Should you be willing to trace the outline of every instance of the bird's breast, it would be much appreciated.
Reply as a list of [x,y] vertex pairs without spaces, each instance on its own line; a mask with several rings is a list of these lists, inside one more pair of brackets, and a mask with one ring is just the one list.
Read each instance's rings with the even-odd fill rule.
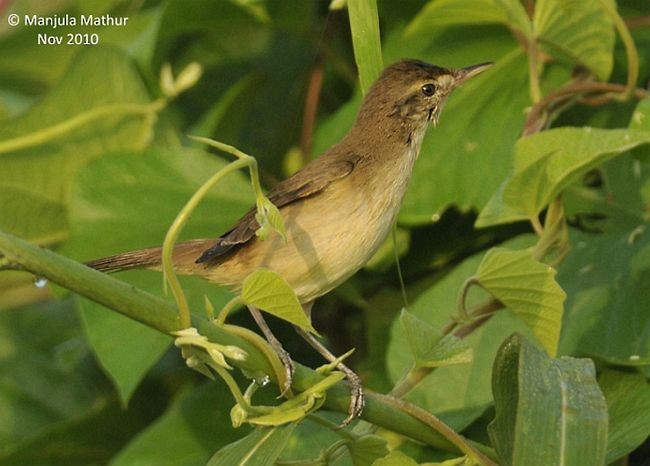
[[265,241],[255,239],[214,271],[213,281],[223,283],[228,282],[236,290],[241,281],[256,268],[263,267],[274,271],[284,277],[295,291],[301,302],[308,302],[330,291],[363,267],[380,246],[390,231],[398,212],[409,180],[417,151],[410,151],[387,161],[362,161],[349,176],[334,181],[320,193],[288,205],[281,209],[286,231],[286,241],[277,234],[273,234]]

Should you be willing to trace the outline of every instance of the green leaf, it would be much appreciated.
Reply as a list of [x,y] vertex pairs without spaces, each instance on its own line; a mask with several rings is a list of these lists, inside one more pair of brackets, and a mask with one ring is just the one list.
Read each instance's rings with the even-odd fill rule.
[[418,318],[414,315],[403,309],[400,316],[400,321],[413,354],[417,365],[423,367],[440,367],[450,365],[466,363],[472,361],[472,349],[464,342],[451,334],[443,337],[442,333],[426,322]]
[[[87,260],[136,248],[160,245],[169,227],[180,210],[193,194],[208,178],[227,164],[221,158],[194,150],[178,148],[173,150],[150,149],[140,155],[129,152],[111,154],[94,161],[79,173],[72,190],[70,218],[70,238],[61,250],[64,254],[78,259]],[[228,229],[254,202],[248,183],[243,174],[239,173],[226,178],[207,194],[184,229],[182,238],[216,237]]]
[[[492,363],[498,348],[506,337],[515,331],[530,334],[528,327],[508,310],[502,310],[464,340],[473,349],[473,360],[468,364],[443,367],[438,368],[428,376],[407,396],[409,400],[436,415],[457,431],[462,430],[478,418],[493,401],[491,386]],[[464,261],[429,288],[423,291],[411,306],[410,312],[435,328],[442,328],[450,322],[457,306],[457,296],[465,280],[476,271],[483,255],[481,252]],[[392,327],[386,357],[386,366],[391,379],[396,383],[412,365],[413,361],[411,353],[405,349],[409,346],[398,319],[394,320]],[[484,301],[489,295],[477,286],[468,296],[468,305],[472,306]],[[506,247],[521,248],[529,246],[535,239],[532,235],[520,237],[516,240],[505,243]]]
[[311,332],[315,332],[295,293],[288,283],[279,275],[267,269],[259,269],[248,276],[245,280],[242,286],[241,297],[244,304],[254,306],[291,323]]
[[[76,303],[86,336],[100,364],[114,383],[123,405],[126,406],[131,396],[146,373],[153,366],[169,347],[172,341],[170,337],[121,315],[91,301],[80,297],[76,297]],[[149,276],[149,288],[153,279],[159,283],[155,276]],[[129,280],[138,286],[137,280]]]
[[503,343],[495,360],[493,374],[493,387],[496,415],[488,430],[496,450],[504,464],[515,466],[546,466],[551,465],[594,466],[605,464],[607,429],[607,409],[604,398],[596,382],[594,365],[591,360],[566,357],[553,360],[519,335],[515,334]]
[[609,464],[633,451],[645,441],[650,434],[650,386],[644,376],[638,373],[631,373],[612,370],[605,370],[600,375],[598,381],[606,400],[609,414],[609,431],[607,445],[607,456],[606,463]]
[[365,435],[348,444],[347,447],[350,453],[354,466],[372,466],[377,459],[385,457],[388,453],[387,441],[381,437],[374,435]]
[[571,183],[590,170],[617,155],[640,145],[650,142],[650,132],[637,130],[581,128],[558,128],[541,132],[519,140],[516,146],[516,156],[513,174],[505,180],[497,192],[481,212],[476,222],[476,227],[482,227],[527,219],[537,215],[558,195]]
[[484,24],[503,24],[523,32],[528,36],[532,28],[526,11],[520,1],[516,0],[438,0],[428,2],[426,6],[414,17],[407,27],[406,33],[410,35],[420,35],[427,34],[433,26],[465,24],[469,25]]
[[[142,426],[133,414],[123,412],[110,393],[110,386],[89,357],[89,349],[83,340],[81,328],[75,316],[71,299],[0,311],[0,464],[9,465],[64,464],[68,465],[105,464],[119,447]],[[124,423],[119,431],[109,433],[117,418]]]
[[566,315],[572,317],[564,322],[560,348],[560,354],[585,354],[620,364],[635,366],[650,364],[650,303],[647,292],[650,288],[650,230],[642,225],[637,231],[628,231],[600,234],[590,234],[570,231],[570,242],[574,245],[559,268],[558,281],[567,292]]
[[[65,215],[42,215],[43,211],[66,213],[71,181],[79,168],[108,151],[122,149],[141,149],[150,136],[151,124],[140,115],[120,113],[117,109],[113,115],[94,120],[71,131],[60,131],[53,137],[36,144],[0,153],[0,158],[3,169],[0,173],[0,210],[11,210],[17,217],[0,216],[0,228],[35,241],[62,240],[68,232]],[[112,49],[100,47],[90,47],[81,52],[74,61],[59,86],[23,116],[4,123],[0,128],[0,140],[5,144],[17,138],[31,138],[35,141],[46,133],[47,129],[89,111],[110,104],[146,105],[148,100],[139,75],[126,57]],[[43,176],[54,172],[57,176]]]
[[615,35],[612,19],[603,8],[599,0],[540,0],[535,3],[533,23],[536,37],[543,49],[552,55],[569,59],[571,65],[580,64],[591,70],[600,80],[606,81],[610,76],[613,65],[613,54]]
[[292,423],[280,427],[258,428],[242,439],[223,448],[214,455],[207,464],[210,466],[230,465],[235,466],[272,466],[282,452],[290,438],[296,424]]
[[402,452],[398,450],[392,450],[386,457],[375,460],[372,466],[418,466],[418,463],[414,459]]
[[550,266],[534,260],[529,251],[513,251],[501,248],[493,248],[486,254],[477,271],[477,280],[481,286],[509,308],[528,325],[541,344],[552,357],[556,356],[562,321],[563,305],[566,295],[562,289],[555,280],[556,271]]
[[359,71],[359,78],[362,91],[365,94],[370,87],[380,75],[383,69],[383,65],[379,29],[379,20],[376,0],[348,0],[348,6],[352,39],[356,63]]
[[194,389],[183,392],[179,396],[163,415],[138,435],[110,462],[110,466],[133,466],[145,464],[155,464],[161,466],[196,466],[206,464],[215,449],[227,445],[241,437],[245,430],[235,430],[230,427],[228,406],[231,402],[231,396],[225,384],[207,382]]

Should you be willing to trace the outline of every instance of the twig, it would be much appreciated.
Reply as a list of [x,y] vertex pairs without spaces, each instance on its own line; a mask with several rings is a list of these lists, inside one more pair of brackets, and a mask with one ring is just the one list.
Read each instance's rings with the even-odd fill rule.
[[311,71],[303,115],[300,144],[303,166],[311,160],[313,141],[313,136],[317,111],[319,103],[322,85],[323,75],[323,64],[321,59],[318,59]]
[[480,451],[466,439],[461,435],[456,432],[434,415],[423,409],[413,404],[394,396],[375,394],[375,397],[403,412],[417,419],[432,429],[438,432],[453,444],[467,456],[482,466],[496,466],[498,465]]
[[646,27],[650,27],[650,15],[644,16],[629,18],[625,18],[625,23],[628,29],[636,29]]
[[[542,116],[548,112],[552,107],[568,100],[588,94],[595,93],[600,93],[607,97],[611,94],[619,94],[625,92],[626,86],[614,83],[607,83],[591,81],[582,81],[578,82],[574,82],[549,94],[536,104],[530,110],[522,132],[523,137],[539,131],[548,117]],[[633,95],[640,100],[648,95],[648,91],[644,89],[635,89]],[[610,96],[607,101],[611,100]]]

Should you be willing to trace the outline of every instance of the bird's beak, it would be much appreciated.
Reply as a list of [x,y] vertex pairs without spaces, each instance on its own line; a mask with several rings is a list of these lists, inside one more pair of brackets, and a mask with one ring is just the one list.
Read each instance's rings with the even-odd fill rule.
[[457,87],[461,85],[466,81],[471,78],[481,73],[491,67],[494,64],[491,62],[483,63],[467,67],[454,70],[454,76],[455,78],[454,87]]

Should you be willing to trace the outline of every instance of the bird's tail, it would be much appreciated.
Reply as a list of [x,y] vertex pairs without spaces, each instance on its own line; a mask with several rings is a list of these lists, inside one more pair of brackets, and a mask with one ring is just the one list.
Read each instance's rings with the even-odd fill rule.
[[[162,262],[162,247],[153,247],[126,252],[94,260],[86,263],[87,266],[103,272],[115,272],[138,268],[143,268],[160,269]],[[185,268],[189,270],[198,267],[195,263],[196,259],[206,250],[213,246],[216,240],[212,239],[198,239],[179,243],[174,246],[173,255],[173,261],[176,268],[182,273]]]

